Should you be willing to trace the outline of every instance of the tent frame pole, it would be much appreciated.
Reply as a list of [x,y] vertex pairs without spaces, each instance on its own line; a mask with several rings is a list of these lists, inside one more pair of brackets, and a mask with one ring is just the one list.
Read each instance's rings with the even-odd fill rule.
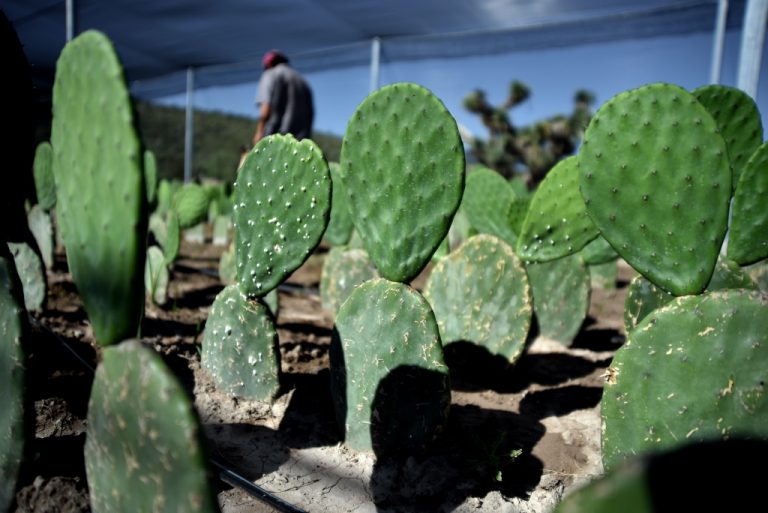
[[186,99],[185,122],[184,157],[184,182],[187,183],[192,180],[193,153],[194,120],[193,122],[194,107],[193,103],[194,81],[194,69],[188,66],[186,74]]
[[729,7],[729,0],[719,0],[718,5],[713,42],[712,59],[710,69],[710,84],[719,84],[721,80],[721,74],[726,25]]
[[768,0],[748,0],[744,15],[738,73],[737,86],[748,94],[756,100],[759,79],[763,45],[765,37],[765,27],[768,16]]
[[72,40],[74,36],[75,32],[75,6],[74,4],[75,0],[66,0],[65,5],[66,16],[65,17],[65,31],[66,43]]
[[374,37],[371,42],[371,58],[370,81],[370,92],[373,92],[379,88],[380,72],[381,41],[380,37]]

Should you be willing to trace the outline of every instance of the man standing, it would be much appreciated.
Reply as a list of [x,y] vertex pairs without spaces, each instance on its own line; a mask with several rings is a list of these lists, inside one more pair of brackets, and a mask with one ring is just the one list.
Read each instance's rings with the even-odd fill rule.
[[309,86],[305,79],[289,65],[288,57],[276,50],[271,50],[264,55],[262,62],[265,69],[259,82],[256,98],[256,103],[259,108],[260,115],[253,141],[254,146],[261,138],[275,133],[292,134],[298,139],[310,137],[314,113],[312,94]]

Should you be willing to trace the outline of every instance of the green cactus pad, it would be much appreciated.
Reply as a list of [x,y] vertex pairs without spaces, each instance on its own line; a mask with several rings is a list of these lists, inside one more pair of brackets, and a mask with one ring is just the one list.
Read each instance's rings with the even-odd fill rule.
[[54,149],[54,171],[57,190],[57,215],[66,248],[69,268],[90,320],[96,340],[100,345],[109,345],[137,334],[144,305],[143,277],[146,236],[145,188],[141,164],[141,147],[135,130],[131,103],[120,66],[110,41],[100,32],[88,31],[79,35],[65,46],[58,60],[53,95],[52,145]]
[[270,309],[260,300],[249,300],[240,291],[237,285],[229,285],[218,294],[212,306],[204,331],[201,365],[212,377],[217,387],[223,391],[234,396],[254,400],[271,401],[278,393],[280,386],[280,359],[277,334]]
[[341,181],[338,177],[340,166],[337,162],[330,162],[329,167],[333,185],[331,207],[331,212],[329,222],[323,237],[332,245],[340,246],[348,243],[353,231],[354,227],[352,216],[349,209],[347,197],[343,191]]
[[167,211],[165,222],[166,230],[165,239],[162,245],[165,256],[166,265],[171,265],[177,258],[179,254],[181,241],[181,226],[177,215],[174,210]]
[[533,294],[534,310],[541,336],[569,345],[578,333],[587,315],[591,296],[591,283],[589,273],[580,255],[576,254],[548,262],[528,264],[526,267]]
[[224,215],[218,215],[214,218],[212,232],[212,241],[213,245],[222,246],[226,246],[229,241],[229,233],[232,222],[230,216]]
[[444,347],[454,342],[471,342],[487,349],[490,353],[501,356],[513,363],[522,355],[533,314],[533,300],[525,268],[508,244],[491,235],[482,234],[468,239],[462,246],[438,263],[432,271],[425,286],[424,295],[431,305],[438,323]]
[[196,183],[191,182],[185,184],[174,192],[172,200],[172,209],[177,214],[180,226],[182,230],[194,227],[207,219],[209,202],[209,197],[204,187]]
[[389,450],[419,451],[429,444],[445,425],[450,404],[450,390],[448,370],[445,364],[437,325],[432,311],[426,300],[413,289],[403,284],[378,278],[363,283],[355,289],[342,306],[337,316],[330,354],[333,396],[340,425],[344,426],[346,445],[356,450],[374,450],[378,453]]
[[586,265],[595,265],[604,264],[616,260],[619,256],[618,254],[603,236],[599,235],[584,247],[581,252],[582,257]]
[[765,206],[768,201],[768,142],[760,146],[745,165],[734,193],[732,209],[732,220],[728,242],[728,257],[742,265],[750,264],[768,257],[768,211]]
[[322,237],[330,215],[332,187],[328,165],[318,146],[310,140],[297,141],[292,135],[273,135],[259,141],[244,162],[235,185],[235,206],[234,217],[238,282],[242,291],[250,297],[260,297],[272,290],[307,259]]
[[103,359],[96,371],[88,409],[88,432],[85,445],[85,464],[93,511],[129,512],[152,511],[217,512],[218,508],[213,488],[207,478],[207,466],[201,427],[185,391],[158,355],[134,339],[103,350]]
[[603,425],[602,447],[604,464],[607,470],[628,456],[670,449],[680,444],[699,440],[739,437],[768,438],[768,401],[764,397],[768,352],[768,298],[758,292],[741,290],[727,290],[695,296],[681,297],[649,315],[629,333],[627,343],[617,351],[607,373],[607,383],[601,406]]
[[26,426],[24,410],[25,382],[25,356],[23,342],[27,332],[27,315],[23,305],[22,290],[13,260],[4,247],[0,257],[0,388],[3,392],[0,396],[0,466],[0,511],[9,511],[15,500],[15,491],[17,479],[24,453]]
[[340,307],[351,293],[355,287],[368,280],[378,277],[378,273],[363,249],[356,249],[344,247],[336,247],[331,249],[325,258],[321,274],[320,285],[320,295],[323,308],[335,315]]
[[27,214],[27,219],[30,230],[40,251],[43,262],[46,269],[52,269],[54,261],[54,240],[53,225],[51,215],[43,210],[39,205],[34,205]]
[[760,290],[764,292],[768,292],[768,260],[764,260],[762,261],[744,268],[744,270],[750,277]]
[[507,218],[509,225],[515,234],[518,238],[530,205],[531,199],[528,197],[518,197],[511,202],[508,209]]
[[731,190],[731,173],[725,144],[712,117],[693,95],[673,84],[653,84],[619,94],[602,106],[589,124],[580,153],[580,188],[590,216],[605,238],[630,265],[658,286],[677,295],[694,294],[702,291],[710,279],[726,231]]
[[448,231],[454,214],[460,203],[464,184],[465,163],[463,147],[455,121],[440,101],[425,88],[409,83],[400,83],[386,86],[368,96],[358,107],[347,126],[342,147],[339,178],[347,195],[355,226],[371,259],[383,277],[395,281],[406,282],[414,278],[426,265]]
[[587,214],[586,207],[579,191],[579,180],[578,157],[572,156],[558,162],[539,185],[532,199],[522,226],[520,236],[517,243],[517,252],[522,260],[540,262],[553,260],[577,252],[598,235],[598,230]]
[[759,145],[763,142],[763,132],[761,115],[753,99],[745,92],[736,88],[719,85],[706,85],[693,90],[692,92],[699,102],[707,109],[714,119],[722,136],[725,140],[732,171],[732,187],[736,187],[745,165]]
[[43,210],[48,211],[55,207],[56,201],[56,188],[52,165],[53,157],[53,149],[49,142],[41,142],[37,147],[35,153],[33,172],[37,199],[37,203]]
[[218,267],[219,278],[224,285],[229,285],[235,283],[237,279],[236,274],[236,267],[234,243],[233,241],[225,251],[221,254]]
[[479,233],[485,233],[493,235],[503,240],[508,244],[514,247],[517,241],[517,236],[513,228],[513,223],[510,219],[510,212],[517,197],[508,181],[497,172],[483,166],[476,166],[467,175],[465,191],[461,206],[465,212],[472,227]]
[[152,303],[162,306],[167,302],[168,296],[168,291],[169,275],[162,249],[157,246],[152,246],[148,248],[145,266],[145,273],[144,278],[147,295]]
[[157,161],[154,153],[150,150],[144,150],[144,178],[145,182],[147,203],[151,205],[155,204],[157,197],[158,178],[157,175]]
[[587,265],[589,271],[591,284],[592,288],[609,289],[615,289],[617,285],[618,271],[618,267],[615,260],[600,264]]
[[26,243],[15,243],[9,242],[8,246],[14,259],[16,269],[21,280],[24,296],[24,302],[27,310],[33,312],[41,312],[44,308],[47,292],[47,280],[43,262],[38,254]]

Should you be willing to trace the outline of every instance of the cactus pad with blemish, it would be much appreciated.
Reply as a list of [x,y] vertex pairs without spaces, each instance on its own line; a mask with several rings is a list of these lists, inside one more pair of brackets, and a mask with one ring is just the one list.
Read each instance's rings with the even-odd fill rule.
[[513,227],[513,221],[510,217],[513,206],[518,198],[509,182],[500,173],[483,166],[476,166],[467,175],[465,191],[462,201],[462,208],[466,214],[471,226],[479,233],[485,233],[493,235],[503,240],[508,244],[514,247],[518,238]]
[[727,227],[731,182],[731,173],[725,143],[713,118],[693,95],[675,85],[653,84],[618,94],[602,106],[590,122],[579,154],[580,188],[590,216],[605,238],[630,265],[658,286],[677,295],[700,293],[709,282]]
[[533,300],[525,268],[507,243],[491,235],[482,234],[470,238],[460,247],[438,263],[432,271],[425,286],[424,295],[431,305],[438,323],[444,347],[454,342],[470,342],[485,348],[492,354],[502,356],[513,363],[522,355],[533,314]]
[[340,246],[348,243],[353,231],[354,225],[351,213],[348,206],[349,202],[346,195],[343,191],[341,182],[338,176],[340,165],[335,162],[329,162],[330,173],[333,185],[332,194],[331,210],[329,222],[323,237],[332,245]]
[[269,307],[260,300],[250,300],[242,294],[237,285],[230,285],[223,289],[214,300],[204,331],[201,365],[212,377],[218,389],[231,395],[248,399],[270,401],[277,395],[280,387],[280,359],[277,334]]
[[599,232],[587,213],[584,201],[579,191],[579,180],[578,157],[572,156],[560,161],[547,174],[536,190],[527,211],[517,243],[517,254],[525,261],[545,262],[576,253],[597,236]]
[[274,288],[305,261],[321,239],[330,215],[332,186],[328,165],[318,146],[310,140],[297,141],[292,135],[272,135],[261,140],[249,154],[240,170],[235,189],[234,225],[238,283],[243,293],[250,297],[262,297]]
[[755,102],[748,94],[741,90],[733,87],[711,84],[694,89],[692,92],[699,102],[707,109],[714,119],[726,144],[732,171],[732,188],[736,187],[745,165],[759,145],[763,142],[763,132],[761,116]]
[[58,60],[53,91],[53,115],[51,141],[53,148],[54,170],[57,192],[57,215],[66,248],[69,268],[99,344],[108,345],[136,335],[144,307],[144,289],[143,278],[146,236],[145,187],[141,163],[142,159],[141,146],[135,129],[131,102],[120,65],[111,43],[102,33],[87,30],[65,45]]
[[371,259],[381,275],[393,281],[406,282],[414,278],[427,264],[448,231],[454,214],[460,203],[464,186],[465,161],[463,147],[455,121],[439,99],[426,89],[415,84],[399,83],[384,87],[368,96],[358,107],[347,126],[342,147],[339,178],[347,195],[355,226]]
[[193,407],[181,385],[156,353],[136,340],[129,340],[104,350],[103,358],[96,371],[88,409],[88,434],[85,445],[85,465],[93,511],[171,511],[218,512],[214,489],[208,481],[206,454],[202,430]]
[[356,450],[402,450],[416,452],[427,446],[445,425],[450,403],[449,369],[445,366],[438,328],[432,311],[426,300],[413,289],[403,284],[378,278],[363,283],[353,291],[338,313],[330,352],[333,396],[338,418],[344,428],[346,445]]
[[320,295],[323,308],[335,315],[342,304],[357,286],[370,279],[378,277],[378,273],[363,249],[358,248],[336,247],[330,250],[325,258],[321,274],[320,287]]
[[576,254],[548,262],[530,263],[526,267],[533,294],[534,311],[538,324],[540,335],[557,341],[569,346],[580,329],[587,315],[591,296],[591,286],[590,275],[580,255]]
[[726,290],[695,296],[681,297],[648,315],[629,335],[626,344],[618,350],[607,372],[607,382],[601,405],[603,427],[602,442],[603,462],[607,470],[629,456],[670,449],[681,444],[701,440],[739,437],[768,438],[768,401],[765,396],[766,369],[768,365],[768,298],[757,291]]
[[732,209],[732,220],[728,242],[728,257],[742,265],[750,264],[768,257],[768,212],[765,207],[768,200],[768,143],[764,143],[756,150],[745,166],[734,193]]
[[33,168],[35,187],[37,198],[37,203],[44,211],[50,211],[56,205],[56,191],[55,182],[52,165],[53,159],[53,150],[49,142],[45,141],[39,144],[36,149]]

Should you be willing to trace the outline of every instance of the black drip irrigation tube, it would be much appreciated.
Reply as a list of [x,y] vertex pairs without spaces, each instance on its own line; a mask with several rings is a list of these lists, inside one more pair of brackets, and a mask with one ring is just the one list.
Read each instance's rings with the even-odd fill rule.
[[[235,471],[224,462],[216,458],[211,457],[209,461],[216,473],[220,481],[239,489],[254,498],[266,504],[282,513],[308,513],[304,510],[291,504],[262,488]],[[58,341],[77,361],[93,374],[96,370],[78,354],[69,344],[56,333],[43,323],[29,314],[32,324],[41,329]]]

